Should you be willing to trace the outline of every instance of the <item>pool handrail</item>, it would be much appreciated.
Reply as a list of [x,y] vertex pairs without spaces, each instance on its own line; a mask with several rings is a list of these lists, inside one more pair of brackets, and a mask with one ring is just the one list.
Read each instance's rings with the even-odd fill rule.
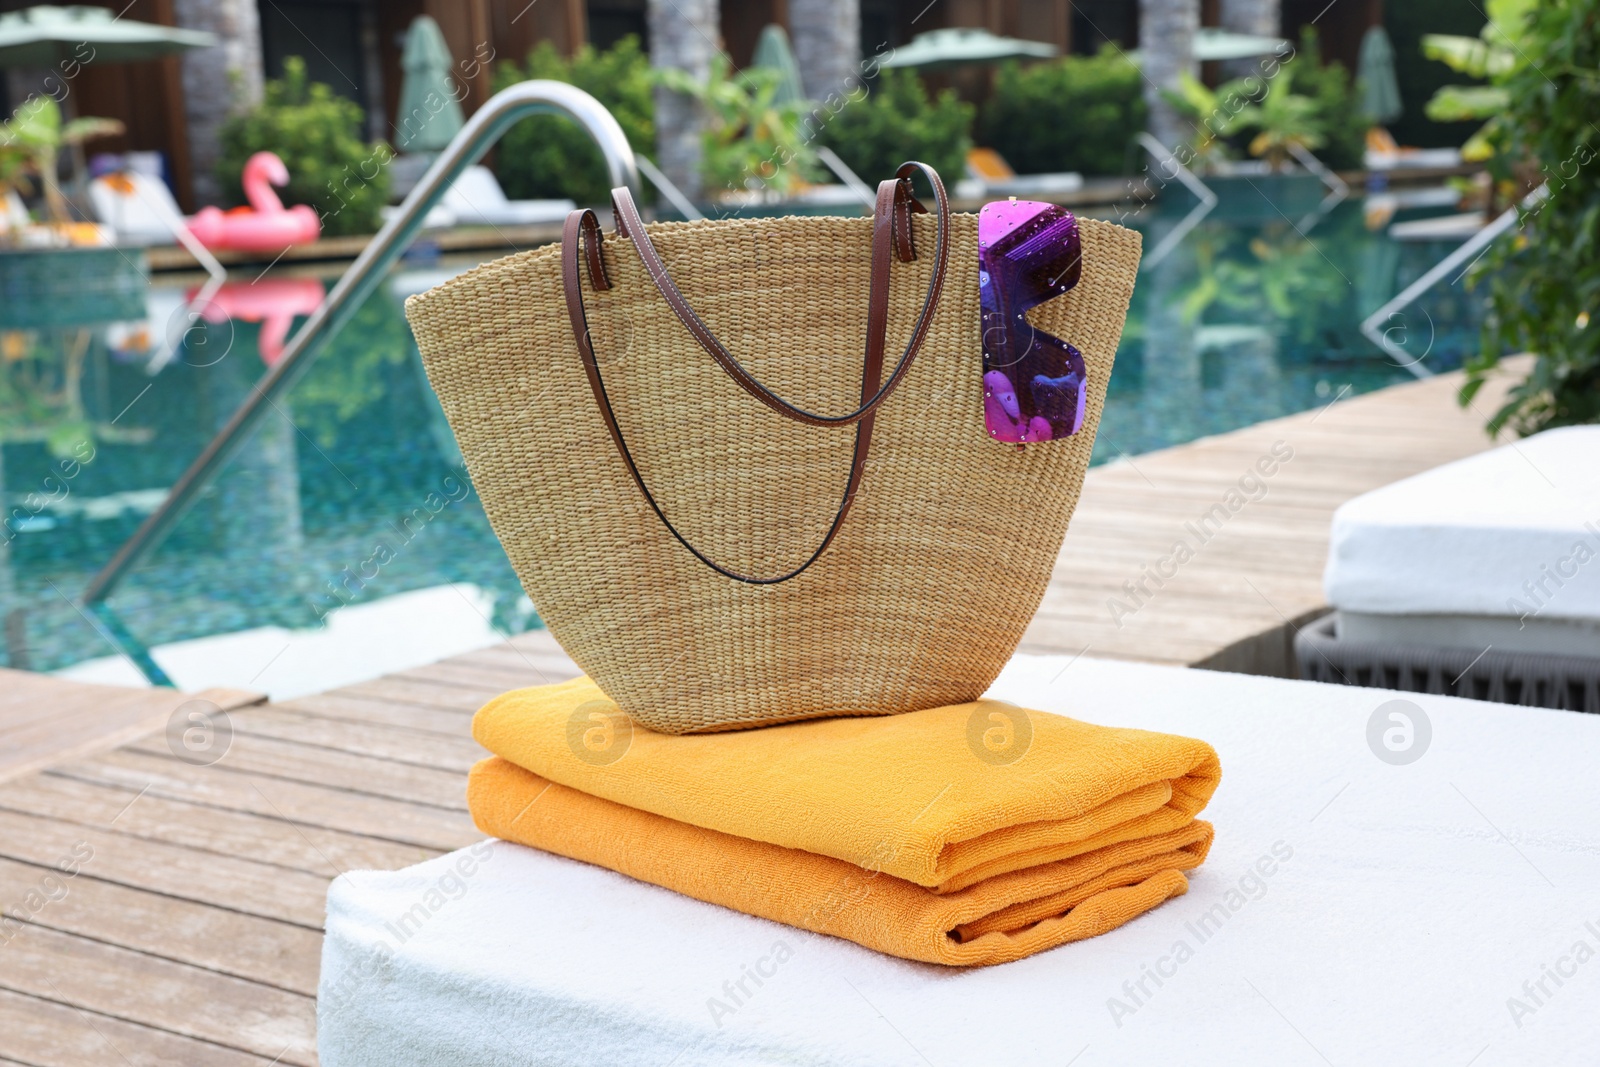
[[1534,210],[1549,193],[1547,185],[1542,182],[1518,202],[1508,208],[1448,255],[1366,318],[1360,325],[1361,332],[1397,364],[1420,378],[1432,376],[1434,372],[1421,364],[1428,351],[1413,358],[1405,349],[1390,339],[1389,334],[1394,329],[1404,329],[1404,323],[1389,326],[1389,320],[1399,315],[1448,273],[1461,268],[1449,284],[1455,284],[1485,253],[1490,245],[1508,230],[1520,225],[1525,217]]
[[1178,159],[1176,153],[1148,132],[1140,132],[1135,141],[1159,163],[1170,164],[1175,170],[1168,180],[1176,179],[1197,198],[1198,203],[1154,248],[1144,254],[1139,265],[1139,271],[1152,270],[1161,263],[1196,225],[1217,206],[1218,200],[1217,194]]
[[169,533],[200,493],[215,479],[256,424],[305,371],[323,342],[347,320],[379,283],[384,272],[403,254],[420,228],[426,214],[465,169],[476,162],[516,121],[533,114],[554,113],[572,118],[594,138],[604,156],[611,187],[626,185],[639,196],[639,173],[635,157],[616,118],[593,96],[567,83],[533,79],[500,91],[481,106],[437,157],[400,206],[348,268],[328,296],[289,341],[281,358],[257,383],[226,423],[173,485],[161,505],[151,513],[86,587],[81,599],[89,606],[104,601],[130,570],[139,564]]

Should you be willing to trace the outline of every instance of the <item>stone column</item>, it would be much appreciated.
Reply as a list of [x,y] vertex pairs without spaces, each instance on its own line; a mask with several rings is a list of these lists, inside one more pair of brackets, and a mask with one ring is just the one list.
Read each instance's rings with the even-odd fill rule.
[[[1281,0],[1220,0],[1220,24],[1223,29],[1237,33],[1273,37],[1279,37],[1282,31]],[[1259,57],[1224,62],[1223,69],[1227,77],[1242,77],[1259,73]]]
[[1177,90],[1183,71],[1198,77],[1199,69],[1193,54],[1194,39],[1199,27],[1199,0],[1140,0],[1139,47],[1142,57],[1144,94],[1149,110],[1148,127],[1151,134],[1165,146],[1172,148],[1191,139],[1192,128],[1161,95],[1160,89]]
[[220,157],[220,129],[233,110],[252,106],[261,100],[263,85],[262,47],[256,0],[174,0],[174,20],[179,27],[212,32],[220,41],[214,47],[186,52],[182,57],[182,81],[195,195],[201,205],[221,202],[221,190],[214,173]]
[[788,0],[788,10],[790,34],[804,89],[812,100],[825,100],[829,94],[846,87],[858,73],[860,57],[860,19],[859,0]]
[[[683,70],[700,79],[706,78],[720,39],[720,9],[718,0],[650,0],[648,12],[652,68]],[[654,90],[658,163],[661,170],[691,198],[700,194],[702,141],[705,117],[698,101],[659,86]]]

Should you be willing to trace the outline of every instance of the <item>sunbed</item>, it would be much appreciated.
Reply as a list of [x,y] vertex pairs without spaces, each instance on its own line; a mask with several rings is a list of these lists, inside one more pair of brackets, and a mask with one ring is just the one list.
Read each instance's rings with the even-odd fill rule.
[[1600,712],[1600,448],[1600,426],[1558,428],[1423,473],[1357,497],[1335,512],[1324,586],[1336,613],[1298,635],[1298,656],[1304,676]]
[[[1573,969],[1573,943],[1600,944],[1593,886],[1600,873],[1593,812],[1600,809],[1600,718],[1426,696],[1385,712],[1397,693],[1084,658],[1017,656],[991,695],[1089,721],[1190,735],[1212,742],[1225,770],[1207,815],[1216,825],[1216,841],[1186,894],[1111,932],[1013,963],[966,970],[902,960],[697,901],[602,869],[515,845],[486,843],[397,872],[350,872],[332,885],[319,1000],[319,1052],[323,1067],[410,1064],[906,1064],[1231,1063],[1467,1063],[1491,1045],[1515,1062],[1579,1062],[1593,1047],[1595,1025],[1578,978],[1560,989],[1541,968]],[[1375,715],[1406,714],[1415,740],[1404,767],[1368,747]]]

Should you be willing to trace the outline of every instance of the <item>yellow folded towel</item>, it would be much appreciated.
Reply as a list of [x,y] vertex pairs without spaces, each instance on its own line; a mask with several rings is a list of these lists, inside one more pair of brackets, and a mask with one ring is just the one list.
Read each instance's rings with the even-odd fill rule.
[[[883,717],[816,720],[733,733],[673,736],[631,728],[592,682],[582,679],[512,692],[487,703],[474,718],[474,736],[487,750],[553,783],[677,822],[833,858],[944,893],[957,892],[997,876],[1184,831],[1208,801],[1221,777],[1212,747],[1198,740],[1132,729],[1102,727],[990,700]],[[610,734],[614,750],[600,759],[583,746],[592,730]],[[984,745],[997,737],[1002,743],[998,754]]]
[[1188,890],[1182,872],[1202,863],[1213,837],[1210,824],[1192,819],[1179,828],[1082,852],[1074,857],[991,877],[966,889],[939,894],[899,878],[826,856],[700,828],[555,784],[497,757],[475,766],[469,779],[468,802],[478,827],[488,834],[604,867],[712,903],[815,932],[841,937],[891,955],[938,964],[967,966],[1003,963],[1110,930]]

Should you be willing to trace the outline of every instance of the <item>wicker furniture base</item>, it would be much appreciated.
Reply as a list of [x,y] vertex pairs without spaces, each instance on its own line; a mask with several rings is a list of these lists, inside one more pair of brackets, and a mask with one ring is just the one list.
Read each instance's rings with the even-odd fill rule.
[[1600,656],[1574,656],[1469,648],[1443,648],[1385,642],[1342,641],[1336,634],[1337,613],[1331,613],[1301,630],[1295,637],[1295,651],[1301,678],[1315,681],[1445,695],[1510,704],[1600,713]]

